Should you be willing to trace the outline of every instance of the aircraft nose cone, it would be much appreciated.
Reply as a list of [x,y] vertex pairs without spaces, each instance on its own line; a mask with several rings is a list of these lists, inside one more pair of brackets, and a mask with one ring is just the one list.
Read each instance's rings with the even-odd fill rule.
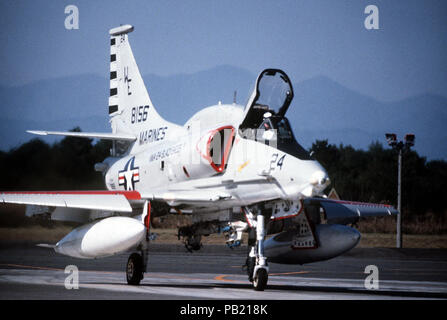
[[319,170],[312,174],[310,181],[310,184],[315,185],[313,186],[323,188],[330,184],[330,180],[326,172]]
[[310,197],[317,195],[321,195],[321,194],[330,183],[330,180],[326,172],[322,170],[318,170],[313,172],[308,181],[308,185],[301,191],[301,194],[305,196]]

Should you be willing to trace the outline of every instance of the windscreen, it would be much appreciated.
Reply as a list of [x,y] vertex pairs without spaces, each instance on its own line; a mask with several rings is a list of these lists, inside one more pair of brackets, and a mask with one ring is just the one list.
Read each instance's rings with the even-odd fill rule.
[[283,117],[285,114],[293,98],[293,90],[289,79],[283,71],[276,69],[265,69],[258,77],[255,89],[245,109],[245,116],[239,128],[241,129],[252,128],[258,128],[263,121],[265,113],[268,113],[275,116]]
[[288,80],[284,75],[279,72],[273,71],[267,71],[259,80],[258,86],[258,90],[259,94],[258,98],[255,102],[255,105],[262,106],[266,106],[270,112],[271,112],[275,115],[279,115],[283,116],[286,110],[283,109],[283,107],[287,108],[290,101],[292,92],[290,84]]
[[258,77],[255,89],[245,109],[245,117],[238,129],[242,138],[253,140],[263,143],[288,153],[302,160],[311,160],[309,152],[302,147],[296,140],[290,126],[285,114],[293,98],[293,89],[290,81],[288,77],[283,71],[276,69],[265,69]]

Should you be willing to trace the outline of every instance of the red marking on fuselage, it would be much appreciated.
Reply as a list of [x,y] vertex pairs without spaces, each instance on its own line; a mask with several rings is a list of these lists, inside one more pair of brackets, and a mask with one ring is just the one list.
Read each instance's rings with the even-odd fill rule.
[[[216,129],[210,131],[208,139],[206,146],[206,154],[201,153],[201,152],[197,145],[196,148],[200,155],[209,162],[212,168],[217,172],[222,172],[225,168],[231,148],[233,143],[233,139],[235,135],[235,128],[230,125],[228,126],[223,126]],[[226,129],[230,129],[231,133],[224,150],[224,153],[221,158],[221,162],[220,166],[217,166],[210,155],[211,143],[216,133]]]
[[149,200],[148,202],[146,215],[144,220],[144,224],[146,227],[148,232],[149,232],[150,226],[151,210],[151,204]]

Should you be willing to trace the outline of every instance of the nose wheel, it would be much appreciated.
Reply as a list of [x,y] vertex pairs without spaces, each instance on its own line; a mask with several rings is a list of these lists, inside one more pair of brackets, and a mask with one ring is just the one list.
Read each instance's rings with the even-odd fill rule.
[[266,288],[268,280],[268,272],[267,268],[263,267],[260,266],[257,270],[253,279],[253,286],[256,291],[264,291],[265,287]]
[[253,231],[249,233],[249,248],[250,248],[246,262],[247,271],[249,279],[249,281],[253,283],[253,286],[256,291],[262,291],[266,288],[268,280],[268,274],[269,268],[267,263],[267,259],[264,254],[265,226],[264,220],[265,218],[262,214],[258,214],[256,224],[256,242]]

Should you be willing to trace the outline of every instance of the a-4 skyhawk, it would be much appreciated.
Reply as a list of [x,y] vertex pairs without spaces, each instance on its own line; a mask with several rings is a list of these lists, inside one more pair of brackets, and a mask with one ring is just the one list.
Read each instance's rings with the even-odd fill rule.
[[149,96],[130,47],[128,35],[134,28],[129,25],[124,25],[110,30],[110,81],[109,114],[112,133],[102,133],[29,131],[33,133],[105,139],[113,140],[112,155],[94,167],[103,173],[107,191],[0,192],[0,202],[27,204],[27,215],[50,214],[51,219],[84,223],[54,245],[55,252],[78,258],[100,258],[124,252],[131,252],[126,268],[127,282],[135,286],[142,280],[148,261],[148,244],[151,240],[150,225],[151,218],[175,212],[192,215],[192,225],[179,227],[179,233],[189,251],[201,249],[201,236],[224,232],[226,242],[230,247],[240,245],[243,233],[248,233],[247,274],[256,290],[265,290],[268,278],[268,262],[295,264],[301,264],[329,259],[348,251],[359,242],[360,233],[347,225],[360,217],[398,214],[390,205],[351,202],[326,199],[323,192],[330,182],[325,169],[297,142],[285,115],[294,96],[292,85],[287,75],[279,69],[265,69],[257,77],[254,89],[246,105],[220,104],[208,107],[195,114],[182,126],[164,120],[157,112]]

